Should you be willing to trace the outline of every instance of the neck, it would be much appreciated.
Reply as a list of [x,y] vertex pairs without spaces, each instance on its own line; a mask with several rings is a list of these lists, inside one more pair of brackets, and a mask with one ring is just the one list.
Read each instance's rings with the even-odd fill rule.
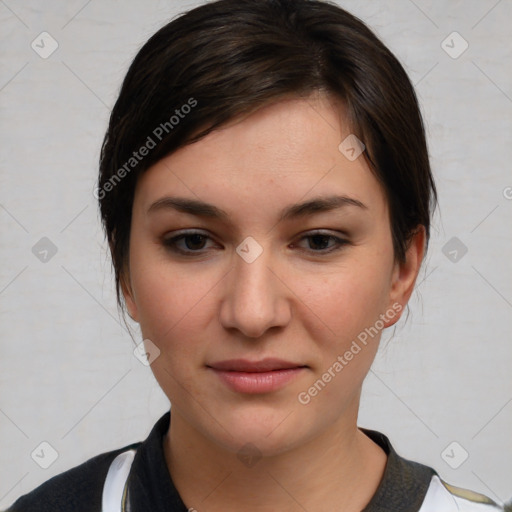
[[244,466],[236,454],[211,441],[190,425],[174,406],[170,427],[164,439],[164,454],[174,484],[188,509],[203,512],[219,512],[234,509],[250,512],[325,510],[361,511],[372,498],[382,478],[387,460],[385,452],[357,428],[357,412],[332,424],[319,435],[297,447],[279,454],[249,461]]

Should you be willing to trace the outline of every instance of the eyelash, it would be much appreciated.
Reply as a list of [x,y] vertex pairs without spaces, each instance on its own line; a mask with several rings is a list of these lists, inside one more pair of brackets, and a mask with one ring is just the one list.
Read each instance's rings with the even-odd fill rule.
[[[201,232],[189,231],[170,238],[168,238],[163,240],[163,245],[170,251],[184,255],[190,256],[202,254],[201,250],[194,251],[192,250],[185,250],[177,248],[176,244],[181,240],[194,236],[199,236],[205,239],[211,239],[211,237]],[[331,239],[335,241],[335,246],[327,250],[323,249],[318,251],[305,249],[306,253],[310,251],[315,254],[326,255],[342,249],[346,245],[350,243],[346,240],[333,235],[315,231],[307,235],[302,237],[300,241],[314,237],[321,237]]]

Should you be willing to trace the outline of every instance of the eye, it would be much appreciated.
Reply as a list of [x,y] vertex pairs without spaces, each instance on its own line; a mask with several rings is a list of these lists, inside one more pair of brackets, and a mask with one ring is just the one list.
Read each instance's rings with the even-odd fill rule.
[[163,240],[163,245],[171,251],[183,254],[192,254],[196,253],[199,254],[204,248],[205,241],[212,238],[202,232],[188,231],[189,232],[184,232],[176,236],[169,238]]
[[[328,233],[320,232],[313,232],[301,238],[301,240],[308,240],[311,242],[308,244],[311,248],[305,249],[315,253],[321,253],[325,254],[333,252],[340,249],[349,243],[347,240],[341,238]],[[334,243],[329,247],[328,247],[329,241],[331,241]]]
[[[170,251],[186,255],[198,255],[205,251],[205,243],[212,238],[205,233],[194,231],[188,231],[163,240],[163,245]],[[339,250],[350,242],[346,240],[331,234],[322,232],[314,232],[300,238],[300,241],[309,240],[309,248],[303,249],[307,251],[320,254],[327,254]],[[333,243],[329,246],[329,242]]]

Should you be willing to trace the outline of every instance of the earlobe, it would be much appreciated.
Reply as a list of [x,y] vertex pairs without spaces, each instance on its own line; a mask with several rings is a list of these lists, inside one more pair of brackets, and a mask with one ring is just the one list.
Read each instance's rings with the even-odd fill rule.
[[422,263],[425,250],[426,240],[426,236],[425,227],[421,225],[416,230],[414,234],[411,238],[405,256],[405,261],[396,263],[393,273],[390,293],[389,308],[399,312],[395,316],[386,323],[386,328],[394,325],[400,318],[412,294],[417,277]]

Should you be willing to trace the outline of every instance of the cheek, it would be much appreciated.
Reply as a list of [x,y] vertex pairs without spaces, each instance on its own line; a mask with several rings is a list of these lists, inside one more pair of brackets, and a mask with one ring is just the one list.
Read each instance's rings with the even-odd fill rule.
[[310,398],[309,407],[324,418],[326,422],[334,422],[347,404],[352,404],[360,390],[377,352],[381,329],[375,330],[380,315],[385,312],[389,282],[385,277],[389,271],[386,267],[367,262],[361,258],[331,272],[326,276],[311,278],[302,281],[301,291],[304,305],[300,313],[302,326],[308,331],[308,336],[316,346],[314,352],[318,357],[315,361],[314,374],[309,382],[301,389],[302,397]]
[[199,341],[204,338],[204,324],[199,315],[204,319],[207,314],[205,310],[206,296],[209,288],[205,279],[197,279],[183,271],[167,265],[167,269],[154,264],[134,285],[138,291],[137,295],[140,327],[144,339],[150,339],[160,350],[159,356],[152,362],[151,369],[156,379],[174,405],[185,410],[187,398],[184,398],[184,389],[188,390],[185,395],[192,393],[199,401],[203,392],[196,382],[196,366],[202,362],[201,352],[205,347]]
[[309,314],[312,323],[321,324],[325,327],[324,332],[325,343],[341,348],[359,335],[364,329],[374,325],[387,306],[389,294],[389,270],[386,265],[381,265],[373,261],[366,261],[362,257],[335,269],[331,268],[328,274],[320,275],[311,273],[308,278],[296,279],[298,295],[313,314]]
[[201,359],[199,350],[204,350],[205,341],[204,333],[215,314],[212,299],[216,283],[221,276],[212,276],[212,269],[200,265],[174,264],[165,259],[165,255],[159,256],[156,252],[146,251],[134,251],[131,268],[132,283],[135,292],[138,314],[138,319],[143,337],[149,339],[159,347],[162,356],[152,365],[154,372],[161,364],[174,372],[178,369],[184,372],[189,365]]
[[185,269],[169,265],[158,265],[152,264],[146,270],[133,280],[134,287],[137,291],[137,303],[141,328],[146,335],[151,335],[161,342],[193,326],[200,328],[198,314],[204,315],[206,297],[211,287],[209,281],[196,271],[190,275]]

